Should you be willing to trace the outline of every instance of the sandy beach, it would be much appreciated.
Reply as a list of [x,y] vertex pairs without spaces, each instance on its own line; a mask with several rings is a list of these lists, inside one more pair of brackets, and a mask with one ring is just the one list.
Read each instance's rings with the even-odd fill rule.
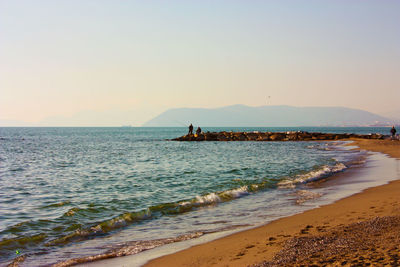
[[114,1],[23,1],[0,0],[0,84],[0,266],[169,267],[191,266],[400,266],[400,33],[400,1],[322,1]]
[[[144,266],[259,266],[310,265],[314,264],[343,265],[400,265],[400,181],[396,180],[386,185],[370,188],[362,192],[340,200],[334,203],[299,214],[274,221],[266,225],[234,234],[169,255],[155,259],[149,262]],[[385,140],[354,140],[356,145],[366,150],[384,153],[400,160],[400,142]]]

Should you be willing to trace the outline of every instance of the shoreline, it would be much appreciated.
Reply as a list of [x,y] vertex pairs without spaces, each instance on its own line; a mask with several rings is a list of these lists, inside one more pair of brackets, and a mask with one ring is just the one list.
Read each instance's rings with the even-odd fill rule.
[[[352,152],[353,146],[344,147],[348,140],[339,140],[332,142],[319,141],[302,143],[289,142],[288,147],[303,147],[306,151],[301,151],[300,158],[309,157],[313,158],[320,154],[328,155],[326,165],[315,165],[309,172],[296,174],[294,181],[298,186],[283,186],[275,190],[256,190],[258,194],[251,193],[240,201],[230,201],[221,205],[217,205],[211,209],[201,208],[195,213],[188,213],[189,220],[185,221],[188,231],[181,231],[182,229],[172,224],[173,233],[168,232],[168,224],[158,223],[159,227],[142,227],[144,231],[140,228],[132,227],[133,231],[117,231],[117,235],[109,235],[95,239],[89,238],[87,242],[80,242],[73,246],[64,246],[55,252],[28,255],[28,250],[15,259],[21,260],[20,264],[24,265],[44,263],[69,263],[61,259],[68,259],[68,255],[77,255],[72,259],[79,259],[73,265],[79,262],[86,266],[91,259],[95,260],[93,265],[104,265],[103,260],[96,261],[96,259],[115,257],[122,262],[117,266],[142,266],[146,262],[162,255],[161,251],[168,246],[170,251],[164,254],[170,254],[183,249],[218,238],[266,224],[283,217],[288,217],[320,206],[325,205],[359,192],[365,189],[389,182],[389,176],[374,175],[382,178],[377,184],[373,182],[374,176],[362,177],[358,173],[384,173],[384,168],[376,166],[386,166],[388,170],[396,170],[396,161],[381,153],[370,153],[364,150],[356,149]],[[277,144],[263,142],[267,148],[284,145],[282,141]],[[153,229],[163,234],[159,239],[151,239],[159,235],[146,232]],[[176,216],[166,217],[166,219],[178,222],[183,218]],[[337,186],[337,180],[345,181],[345,186]],[[236,171],[238,162],[233,162],[232,171]],[[213,144],[193,144],[196,146],[216,146]],[[151,249],[153,244],[157,246],[162,243],[160,249]],[[196,237],[189,237],[190,233],[197,230]],[[232,225],[232,227],[217,227],[224,224]],[[142,248],[147,250],[132,256]],[[196,218],[206,218],[203,223]],[[144,262],[142,255],[147,254],[147,258]],[[287,167],[282,170],[290,171],[291,167]],[[312,155],[309,151],[315,151],[316,155]],[[193,243],[185,237],[193,238]],[[227,232],[233,227],[238,227],[234,230]],[[128,264],[123,263],[122,259],[127,260]],[[222,146],[230,146],[230,144],[222,144]],[[215,232],[206,229],[216,229]],[[101,243],[105,246],[96,246]],[[244,163],[244,168],[249,166]],[[392,176],[399,179],[397,175]],[[254,141],[249,146],[253,146]],[[128,241],[133,239],[138,241]],[[77,257],[82,254],[82,258]],[[168,242],[177,242],[172,244]]]
[[[395,205],[400,206],[400,199],[395,192],[400,190],[400,180],[386,182],[382,185],[373,185],[358,193],[342,197],[330,204],[321,204],[322,206],[308,210],[304,212],[274,220],[265,224],[236,232],[228,232],[208,235],[188,241],[181,242],[150,250],[134,255],[87,263],[83,265],[104,266],[111,264],[117,266],[220,266],[244,266],[262,264],[259,266],[277,266],[276,264],[264,265],[265,261],[269,261],[282,250],[285,244],[307,237],[311,238],[344,226],[367,221],[378,216],[386,216],[400,213],[389,210],[393,206],[383,207],[388,202],[388,198],[393,198]],[[352,139],[353,143],[349,144],[358,146],[360,150],[366,150],[374,152],[380,152],[382,157],[400,158],[400,143],[383,140]],[[354,179],[355,175],[362,173],[371,173],[367,166],[337,175],[339,178],[325,181],[334,184],[339,180],[345,181],[350,178]],[[373,172],[375,178],[383,172]],[[341,187],[346,189],[346,181]],[[378,162],[379,166],[386,161]],[[396,179],[400,179],[397,173]],[[369,205],[372,200],[373,204]]]
[[[178,252],[157,258],[149,261],[143,266],[243,266],[259,264],[263,266],[267,260],[274,266],[272,261],[289,243],[302,238],[313,238],[322,236],[333,231],[340,232],[342,227],[350,227],[354,224],[361,223],[368,224],[377,218],[397,218],[400,214],[400,180],[396,180],[386,184],[366,189],[361,192],[339,200],[333,203],[309,210],[302,213],[279,219],[258,227],[236,233],[202,244],[191,247]],[[393,158],[400,159],[400,142],[385,140],[367,140],[353,139],[355,145],[364,150],[383,153]],[[354,255],[349,257],[356,261],[361,257],[361,261],[372,253],[365,248],[361,251],[356,251]],[[376,252],[379,264],[386,260],[390,263],[390,256],[385,257],[380,255],[389,255],[383,248],[379,254],[373,246],[371,249]],[[346,262],[336,255],[328,264],[341,264]],[[370,256],[370,263],[375,263]],[[391,244],[384,244],[387,248]],[[311,265],[312,262],[305,262]],[[394,244],[400,245],[396,241]]]

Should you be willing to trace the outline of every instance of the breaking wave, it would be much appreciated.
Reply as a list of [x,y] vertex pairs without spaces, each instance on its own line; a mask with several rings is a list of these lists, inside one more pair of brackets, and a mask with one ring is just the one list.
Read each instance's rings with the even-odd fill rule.
[[278,187],[281,188],[294,188],[296,184],[301,184],[319,180],[327,177],[331,175],[342,171],[348,168],[347,167],[347,166],[342,163],[338,162],[340,163],[337,163],[333,166],[324,165],[317,169],[304,174],[301,174],[296,176],[292,179],[286,179],[278,183]]
[[[126,212],[110,219],[94,223],[90,226],[75,224],[68,227],[69,233],[60,236],[61,232],[53,233],[42,233],[30,237],[5,239],[0,241],[0,249],[4,249],[11,250],[33,245],[39,243],[43,243],[46,247],[64,245],[69,243],[82,241],[96,236],[100,236],[135,223],[138,223],[145,220],[156,219],[166,215],[175,215],[185,213],[203,207],[210,206],[229,201],[263,190],[270,188],[294,188],[297,184],[301,184],[325,178],[333,174],[341,171],[347,168],[343,163],[337,163],[333,166],[329,166],[325,165],[317,169],[304,174],[300,174],[282,181],[275,179],[269,179],[259,183],[244,185],[224,191],[213,192],[206,194],[197,196],[191,199],[181,201],[173,203],[165,203],[149,207],[143,210],[132,212]],[[73,207],[63,214],[63,217],[73,217],[76,213],[82,210],[77,207]],[[67,201],[45,206],[48,207],[59,207],[72,204]],[[299,204],[307,200],[319,196],[307,196],[299,197]]]

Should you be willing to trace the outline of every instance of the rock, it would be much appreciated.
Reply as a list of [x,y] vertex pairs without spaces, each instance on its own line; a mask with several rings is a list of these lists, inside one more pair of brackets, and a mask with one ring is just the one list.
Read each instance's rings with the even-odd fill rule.
[[268,133],[258,133],[257,139],[255,140],[260,141],[268,141],[270,140],[269,135]]
[[233,133],[233,139],[237,141],[246,141],[247,139],[246,135],[242,132],[237,132]]
[[258,138],[260,133],[250,132],[248,133],[246,133],[247,139],[247,140],[252,141],[256,141]]
[[299,137],[299,133],[295,132],[292,132],[287,135],[286,139],[292,141],[300,140]]
[[203,140],[210,141],[218,141],[218,134],[213,132],[209,133],[208,132],[205,136],[205,139]]
[[290,141],[333,140],[343,140],[351,138],[374,139],[384,139],[389,137],[381,134],[370,134],[366,135],[354,134],[341,134],[323,133],[315,132],[311,133],[307,132],[240,132],[227,132],[223,131],[221,132],[210,132],[202,133],[198,135],[185,135],[171,140],[178,141]]
[[231,139],[229,134],[225,132],[220,132],[217,137],[218,141],[230,141],[230,139]]
[[196,137],[196,141],[205,141],[205,135],[202,133],[201,133]]
[[284,133],[274,133],[272,134],[271,134],[269,138],[270,138],[271,141],[280,141],[282,140],[286,137]]

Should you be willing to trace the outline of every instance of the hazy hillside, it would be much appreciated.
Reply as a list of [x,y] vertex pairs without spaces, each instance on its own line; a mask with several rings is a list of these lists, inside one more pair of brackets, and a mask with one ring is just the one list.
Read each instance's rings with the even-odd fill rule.
[[268,106],[252,107],[241,105],[234,105],[215,109],[193,108],[181,108],[168,110],[145,123],[143,126],[183,126],[191,123],[202,126],[304,126],[361,126],[372,125],[378,123],[383,124],[391,124],[390,119],[366,111],[341,107],[304,107],[282,106]]

